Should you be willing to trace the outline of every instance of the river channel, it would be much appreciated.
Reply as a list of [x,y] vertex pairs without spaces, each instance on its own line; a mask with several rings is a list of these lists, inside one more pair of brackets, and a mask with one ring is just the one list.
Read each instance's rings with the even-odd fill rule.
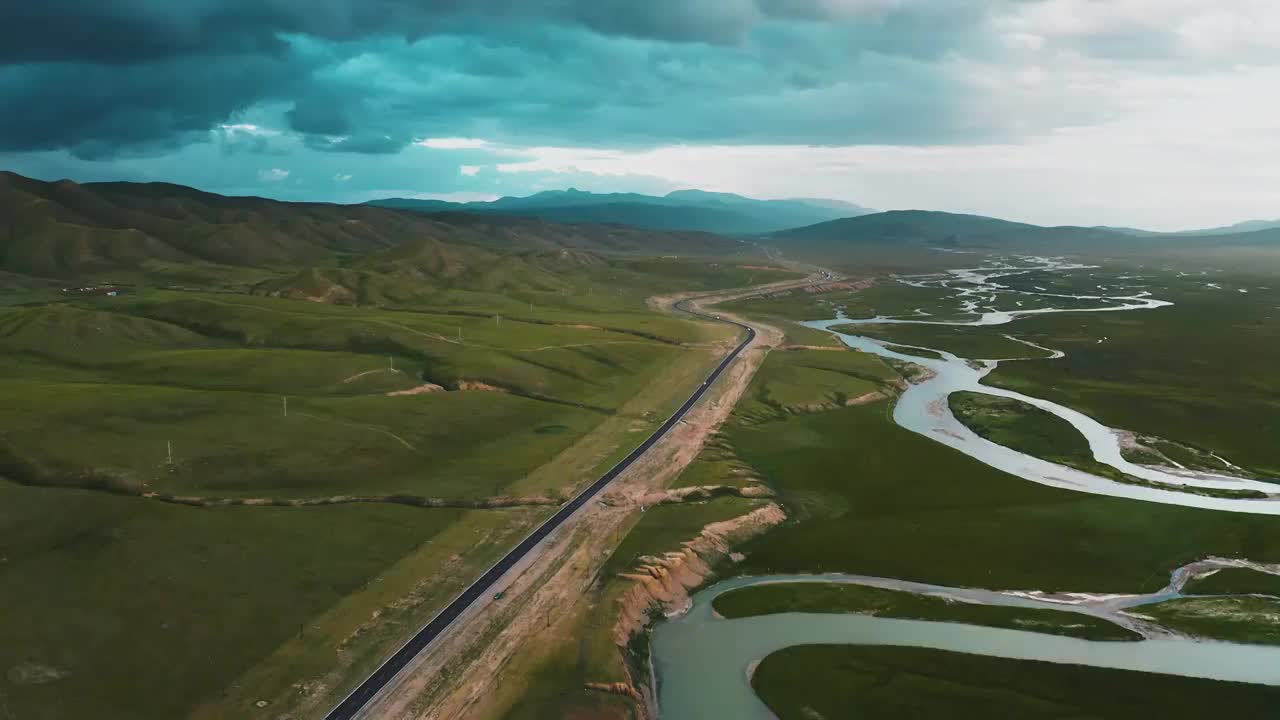
[[[1195,571],[1242,562],[1207,560],[1175,571],[1169,587],[1151,595],[1042,597],[1035,594],[934,586],[893,579],[846,575],[732,578],[697,593],[688,612],[658,624],[653,632],[651,650],[663,720],[774,717],[749,686],[752,666],[776,650],[805,643],[909,646],[1003,657],[1263,684],[1280,685],[1280,647],[1200,641],[1150,631],[1121,611],[1180,596],[1182,583]],[[909,317],[854,319],[843,316],[803,324],[832,332],[848,346],[886,358],[919,365],[930,372],[903,392],[893,412],[898,425],[953,448],[991,466],[1026,480],[1064,489],[1145,501],[1245,513],[1280,514],[1280,489],[1276,484],[1223,472],[1201,472],[1133,463],[1120,454],[1125,434],[1072,409],[1025,394],[984,385],[980,381],[1001,363],[1015,360],[961,358],[947,351],[888,343],[866,336],[833,331],[832,327],[897,323],[984,326],[1010,324],[1019,318],[1057,312],[1156,311],[1171,304],[1145,292],[1122,295],[1080,295],[1013,291],[995,279],[1032,271],[1071,271],[1085,268],[1055,259],[1023,258],[1018,263],[959,270],[904,282],[922,287],[953,289],[966,320],[941,320],[921,310]],[[711,608],[714,597],[729,590],[767,582],[850,582],[945,597],[964,602],[1051,609],[1102,616],[1148,636],[1141,642],[1106,642],[954,623],[883,618],[853,614],[787,613],[729,620],[718,617]],[[1020,400],[1066,420],[1086,438],[1096,460],[1144,481],[1188,488],[1255,490],[1269,494],[1265,499],[1210,497],[1183,491],[1123,483],[1034,457],[983,439],[956,419],[949,409],[948,396],[962,390]],[[1024,294],[1031,309],[998,309],[994,298],[1007,298]],[[1063,356],[1062,352],[1025,343],[1046,362]],[[1044,307],[1047,298],[1069,299],[1074,307]]]
[[[1068,407],[1018,392],[985,385],[980,381],[1005,360],[961,358],[944,350],[891,344],[871,337],[833,331],[838,326],[905,324],[980,326],[1007,324],[1024,317],[1063,312],[1155,311],[1172,304],[1143,294],[1116,296],[1078,295],[1024,292],[1013,293],[1037,298],[1065,298],[1109,303],[1090,308],[1041,308],[1025,310],[980,310],[974,297],[1008,296],[1011,291],[995,279],[1029,271],[1025,266],[952,270],[944,278],[933,282],[962,284],[956,296],[975,317],[969,320],[947,321],[924,317],[851,319],[841,314],[834,318],[803,323],[810,327],[832,332],[848,346],[886,358],[916,364],[928,370],[931,376],[908,387],[897,401],[893,416],[898,425],[958,450],[990,466],[1028,480],[1060,488],[1145,501],[1247,513],[1280,514],[1280,484],[1226,474],[1136,464],[1121,455],[1123,433]],[[961,390],[1020,400],[1066,420],[1085,437],[1096,460],[1143,481],[1187,488],[1259,491],[1269,496],[1255,499],[1212,497],[1179,490],[1124,483],[1028,455],[982,438],[954,417],[947,402],[950,395]],[[1034,257],[1031,269],[1042,271],[1075,270],[1082,266]],[[1061,352],[1028,344],[1029,348],[1052,353],[1043,362],[1063,357]]]
[[1115,618],[1115,610],[1177,596],[1166,591],[1149,596],[1103,597],[1079,607],[1003,593],[973,589],[945,588],[893,580],[840,575],[820,576],[788,576],[737,578],[721,582],[695,595],[689,611],[654,628],[651,646],[662,720],[704,720],[708,718],[767,719],[774,716],[749,686],[752,665],[774,652],[790,646],[813,644],[881,645],[917,647],[1003,657],[1280,686],[1280,647],[1201,641],[1175,637],[1157,637],[1135,642],[1090,641],[1060,636],[955,623],[883,618],[852,614],[786,613],[736,619],[717,618],[711,605],[716,596],[729,590],[769,582],[850,582],[946,596],[986,604],[1057,609]]

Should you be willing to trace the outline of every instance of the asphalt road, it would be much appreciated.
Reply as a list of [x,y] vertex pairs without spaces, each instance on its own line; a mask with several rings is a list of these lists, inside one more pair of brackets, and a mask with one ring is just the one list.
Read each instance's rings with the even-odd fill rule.
[[544,539],[564,523],[577,511],[626,470],[642,455],[669,432],[705,394],[715,381],[751,342],[755,338],[756,332],[747,325],[682,307],[689,300],[683,300],[673,305],[677,309],[705,318],[737,326],[747,331],[747,336],[710,374],[681,407],[652,434],[612,468],[558,510],[461,593],[325,716],[325,720],[353,720],[369,702],[456,620],[478,599],[490,592],[501,577],[530,553]]

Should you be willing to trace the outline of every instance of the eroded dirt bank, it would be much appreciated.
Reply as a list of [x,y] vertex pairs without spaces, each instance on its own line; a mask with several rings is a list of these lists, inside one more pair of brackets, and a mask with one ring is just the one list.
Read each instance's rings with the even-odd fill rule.
[[689,592],[700,586],[711,573],[715,564],[730,556],[733,547],[762,533],[786,520],[786,514],[778,504],[771,503],[747,514],[728,520],[707,525],[695,539],[685,542],[679,551],[666,553],[661,557],[641,557],[641,564],[632,572],[622,575],[634,582],[619,600],[618,618],[613,629],[613,641],[620,647],[625,647],[633,636],[646,628],[654,610],[668,613],[681,611],[689,605]]

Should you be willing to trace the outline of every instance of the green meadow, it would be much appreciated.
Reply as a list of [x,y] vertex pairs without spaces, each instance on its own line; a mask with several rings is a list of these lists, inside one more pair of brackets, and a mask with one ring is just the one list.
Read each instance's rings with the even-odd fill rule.
[[1280,435],[1280,377],[1274,370],[1280,362],[1280,289],[1263,277],[1219,274],[1210,279],[1160,272],[1146,283],[1155,297],[1173,302],[1172,306],[1152,310],[1048,315],[1020,320],[1006,327],[1022,338],[1066,352],[1066,357],[1052,361],[1004,363],[985,381],[1070,406],[1110,426],[1164,438],[1194,448],[1210,451],[1266,477],[1280,477],[1280,451],[1273,440]]
[[[746,299],[725,303],[720,307],[737,312],[760,317],[777,317],[800,321],[828,319],[835,316],[835,310],[843,310],[849,317],[858,318],[905,316],[915,315],[918,309],[929,309],[953,293],[949,291],[927,288],[918,288],[890,279],[880,279],[871,287],[861,290],[848,290],[817,294],[797,290],[768,297]],[[865,276],[865,272],[853,271],[852,276]]]
[[[321,711],[552,508],[461,510],[372,503],[309,507],[184,507],[140,496],[146,493],[217,498],[289,499],[406,495],[465,502],[501,495],[566,497],[621,457],[694,389],[736,335],[730,328],[652,312],[643,299],[656,292],[708,289],[794,277],[794,273],[740,267],[735,263],[614,257],[604,264],[553,272],[560,282],[540,289],[530,282],[532,259],[487,269],[488,282],[473,276],[410,293],[411,278],[362,269],[368,293],[344,302],[308,302],[261,284],[280,271],[201,273],[182,265],[193,288],[153,287],[155,267],[117,297],[40,296],[24,285],[15,301],[0,306],[0,581],[0,700],[13,716],[40,720],[83,717],[170,718],[268,717]],[[321,287],[331,273],[309,276]]]
[[786,648],[763,659],[752,677],[752,687],[781,720],[851,717],[879,720],[938,717],[985,720],[989,718],[1073,720],[1080,717],[1116,720],[1135,717],[1159,717],[1180,720],[1193,720],[1230,709],[1230,713],[1269,715],[1280,700],[1279,688],[1064,664],[987,657],[922,648],[818,645]]
[[[1047,358],[1050,354],[1005,336],[1011,333],[1016,337],[1018,329],[1017,325],[988,327],[957,327],[930,325],[893,324],[841,326],[832,329],[851,334],[870,336],[883,341],[951,352],[959,357],[969,359],[984,359]],[[907,350],[905,354],[920,354],[915,350]]]
[[1260,572],[1246,568],[1226,568],[1214,572],[1207,576],[1190,580],[1184,588],[1184,593],[1201,595],[1230,594],[1261,594],[1280,597],[1280,576]]
[[[773,352],[739,407],[739,417],[722,431],[723,441],[733,457],[778,492],[792,519],[747,546],[747,560],[733,568],[736,574],[843,571],[910,579],[949,585],[1075,591],[1137,592],[1162,588],[1173,568],[1208,555],[1247,557],[1263,561],[1280,560],[1280,543],[1273,540],[1276,519],[1130,501],[1045,487],[1002,473],[951,449],[898,427],[891,419],[892,400],[851,407],[826,406],[822,412],[779,413],[765,402],[780,391],[802,398],[823,396],[831,375],[808,368],[808,356]],[[958,396],[955,403],[983,433],[1032,453],[1074,465],[1089,462],[1084,439],[1054,419],[1015,408],[993,407],[987,399]],[[1128,313],[1062,314],[1018,321],[1006,329],[1055,348],[1068,336],[1043,337],[1036,329],[1046,322],[1109,323],[1156,320],[1172,308]],[[1156,366],[1182,368],[1178,381],[1189,382],[1202,362],[1189,353],[1156,357]],[[1020,389],[1037,395],[1050,387],[1088,386],[1092,381],[1068,372]],[[999,372],[1055,372],[1072,356],[1065,359],[1006,363]],[[1258,386],[1271,378],[1257,363],[1227,385]],[[827,353],[834,358],[853,358],[892,372],[874,357],[857,353]],[[1143,405],[1129,402],[1132,413],[1153,418]],[[1239,346],[1238,342],[1226,348],[1205,349],[1216,358]],[[1098,339],[1082,331],[1076,349]],[[1249,433],[1260,438],[1266,421]],[[1217,388],[1203,388],[1202,394],[1209,397]],[[1123,398],[1108,401],[1118,408]]]
[[952,449],[898,427],[890,417],[890,400],[748,426],[734,425],[725,432],[737,453],[779,494],[792,519],[744,548],[748,559],[735,567],[735,573],[754,574],[832,572],[842,571],[961,586],[1100,592],[1138,592],[1160,589],[1176,566],[1211,555],[1237,556],[1272,562],[1280,560],[1280,543],[1274,518],[1130,501],[1046,487],[995,470]]
[[[0,381],[9,401],[1,411],[5,449],[63,476],[95,471],[119,477],[126,486],[179,494],[281,496],[400,493],[460,497],[496,495],[536,466],[545,463],[651,382],[684,350],[679,343],[698,339],[697,325],[675,320],[643,324],[645,330],[665,330],[677,338],[652,339],[619,331],[461,318],[474,327],[464,342],[442,339],[440,320],[417,313],[371,312],[277,299],[178,298],[164,293],[107,311],[62,306],[9,310],[0,315],[0,363],[10,370]],[[495,390],[386,396],[430,381],[452,391],[478,382]],[[60,447],[45,440],[58,431],[76,437],[76,443]]]
[[993,606],[955,601],[940,597],[845,583],[797,582],[776,582],[735,589],[716,596],[712,604],[719,615],[730,619],[791,612],[814,613],[852,613],[884,617],[960,623],[993,627],[1025,630],[1102,641],[1142,640],[1141,636],[1104,619],[1088,615],[1058,610]]
[[848,350],[807,350],[774,351],[763,363],[747,392],[735,408],[735,422],[746,424],[844,406],[855,401],[863,401],[876,392],[892,392],[899,376],[872,355]]
[[1248,644],[1280,645],[1280,599],[1272,597],[1241,596],[1237,597],[1191,597],[1177,598],[1152,605],[1141,606],[1132,610],[1131,614],[1152,618],[1165,627],[1180,633],[1202,638]]
[[948,397],[948,404],[955,417],[981,437],[1030,455],[1118,480],[1125,480],[1126,476],[1118,470],[1095,460],[1086,438],[1068,422],[1051,413],[1018,400],[974,392],[955,392]]
[[[264,659],[281,643],[298,637],[307,642],[312,618],[377,578],[383,569],[463,518],[463,511],[417,509],[383,505],[357,505],[299,510],[262,508],[216,510],[188,508],[78,489],[27,487],[0,482],[0,534],[5,540],[0,576],[0,664],[9,675],[4,688],[5,707],[16,717],[49,720],[78,717],[183,718],[198,702],[216,698],[251,665]],[[317,637],[313,649],[318,655],[327,649]]]

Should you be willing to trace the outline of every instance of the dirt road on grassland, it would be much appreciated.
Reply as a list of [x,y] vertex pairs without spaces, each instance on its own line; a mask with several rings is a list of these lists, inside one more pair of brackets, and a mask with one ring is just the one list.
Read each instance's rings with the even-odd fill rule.
[[[639,502],[617,503],[617,497],[638,499],[665,487],[696,457],[707,440],[727,418],[769,350],[783,342],[782,330],[721,311],[714,312],[753,328],[757,334],[702,401],[672,430],[609,486],[609,504],[594,500],[502,579],[503,600],[480,600],[361,713],[360,718],[464,718],[491,696],[503,679],[518,682],[517,678],[503,678],[503,670],[515,654],[542,633],[569,622],[610,554],[624,536],[629,517],[639,511]],[[712,303],[831,281],[817,272],[806,278],[717,294],[691,293],[651,298],[650,307],[673,313],[677,301],[704,313]]]

